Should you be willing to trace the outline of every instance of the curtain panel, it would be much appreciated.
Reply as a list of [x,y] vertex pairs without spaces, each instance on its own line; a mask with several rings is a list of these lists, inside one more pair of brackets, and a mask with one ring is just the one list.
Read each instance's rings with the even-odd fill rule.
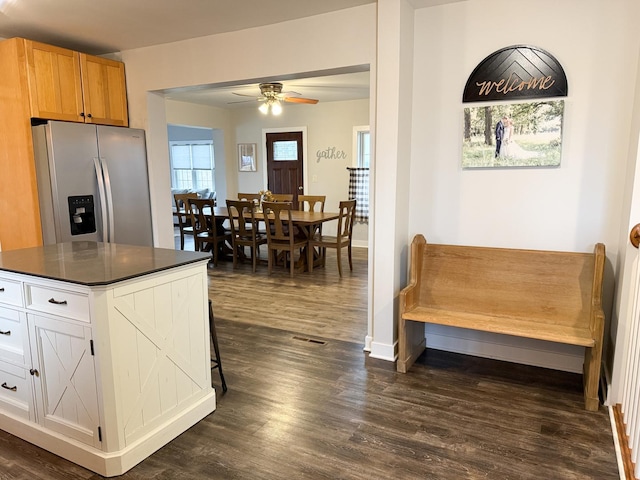
[[369,168],[359,167],[347,167],[350,176],[349,185],[349,200],[356,200],[355,222],[368,222],[369,216]]

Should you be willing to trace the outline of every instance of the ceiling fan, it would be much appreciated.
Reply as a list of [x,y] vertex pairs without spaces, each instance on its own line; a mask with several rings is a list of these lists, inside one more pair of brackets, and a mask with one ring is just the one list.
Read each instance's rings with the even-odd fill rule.
[[246,97],[252,97],[253,100],[244,100],[230,103],[240,103],[254,101],[263,102],[259,109],[262,113],[266,114],[271,110],[272,114],[279,115],[282,110],[281,102],[312,104],[317,104],[319,100],[315,99],[301,97],[300,93],[292,91],[282,92],[283,84],[276,82],[274,83],[263,83],[259,84],[261,96],[257,97],[250,95],[235,92],[231,92],[235,95]]

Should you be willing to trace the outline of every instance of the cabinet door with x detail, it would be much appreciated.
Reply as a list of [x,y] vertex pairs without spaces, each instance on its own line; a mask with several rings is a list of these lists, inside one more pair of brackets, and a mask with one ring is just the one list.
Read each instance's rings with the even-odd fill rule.
[[64,321],[49,317],[29,314],[28,319],[33,365],[31,371],[34,381],[38,422],[45,427],[92,446],[100,448],[98,396],[97,392],[94,359],[92,348],[91,327],[82,324]]

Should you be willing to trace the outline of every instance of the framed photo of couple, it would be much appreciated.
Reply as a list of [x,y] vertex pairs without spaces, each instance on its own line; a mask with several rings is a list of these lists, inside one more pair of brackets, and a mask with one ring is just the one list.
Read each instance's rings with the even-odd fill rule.
[[487,168],[541,167],[559,167],[561,158],[564,100],[531,101],[520,103],[484,105],[464,108],[462,156],[462,169]]

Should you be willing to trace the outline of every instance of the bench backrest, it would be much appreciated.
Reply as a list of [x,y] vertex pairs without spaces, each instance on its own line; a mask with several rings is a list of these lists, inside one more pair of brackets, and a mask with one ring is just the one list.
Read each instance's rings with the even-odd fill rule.
[[518,318],[538,319],[543,323],[552,323],[560,325],[589,325],[593,304],[600,308],[604,262],[604,245],[597,243],[594,254],[443,245],[426,243],[422,235],[417,235],[412,248],[412,279],[415,272],[420,271],[420,286],[417,301],[419,305],[450,310]]

